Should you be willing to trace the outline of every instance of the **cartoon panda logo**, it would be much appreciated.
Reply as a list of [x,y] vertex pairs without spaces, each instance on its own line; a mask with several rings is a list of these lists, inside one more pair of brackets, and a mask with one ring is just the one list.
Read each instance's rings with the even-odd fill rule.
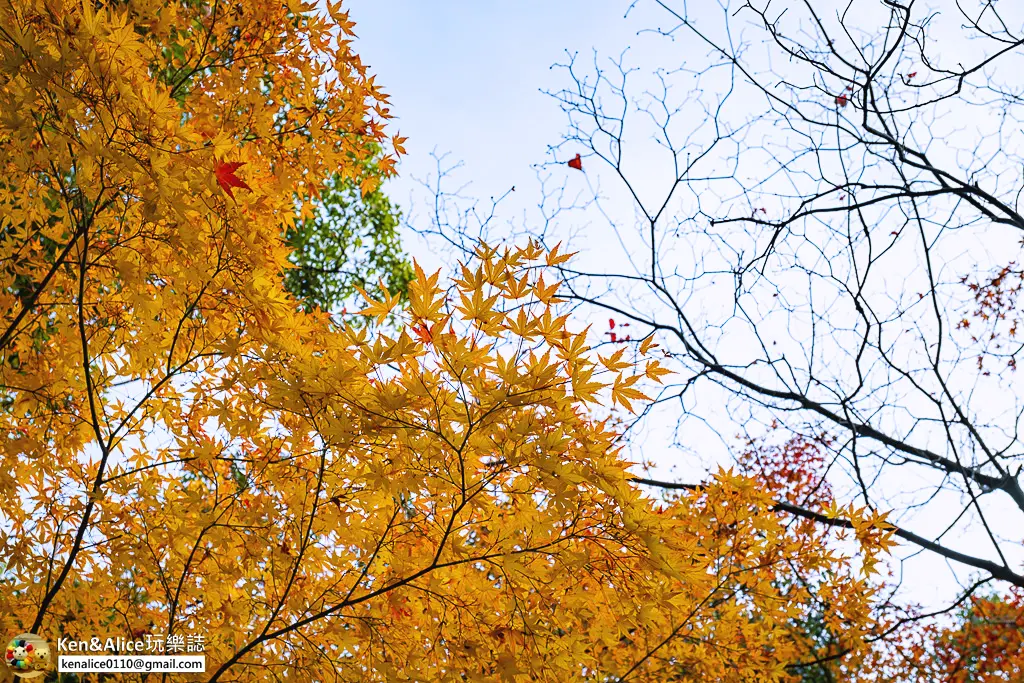
[[10,666],[16,670],[25,670],[29,669],[33,659],[34,645],[25,639],[16,639],[7,647],[6,657]]

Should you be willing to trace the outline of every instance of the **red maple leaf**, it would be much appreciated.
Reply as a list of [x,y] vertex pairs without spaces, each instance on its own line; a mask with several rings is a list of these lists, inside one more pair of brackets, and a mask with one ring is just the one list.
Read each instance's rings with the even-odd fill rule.
[[219,184],[226,193],[233,199],[235,199],[231,187],[243,188],[247,190],[252,191],[250,187],[235,174],[236,170],[245,165],[245,162],[226,162],[218,161],[215,167],[215,175]]
[[614,329],[615,325],[615,323],[614,319],[610,318],[609,321],[609,329]]
[[917,74],[917,72],[915,71],[908,74],[907,75],[907,79],[911,79],[915,77]]
[[582,165],[581,156],[578,152],[574,158],[569,160],[567,163],[569,167],[577,170],[582,171]]
[[841,94],[836,96],[835,100],[837,104],[841,107],[845,107],[848,102],[848,98],[846,94]]

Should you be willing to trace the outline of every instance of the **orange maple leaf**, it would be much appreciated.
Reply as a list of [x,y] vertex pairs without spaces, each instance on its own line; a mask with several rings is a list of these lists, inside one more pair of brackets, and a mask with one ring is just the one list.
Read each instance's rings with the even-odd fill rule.
[[412,330],[422,343],[431,343],[433,338],[432,331],[427,328],[426,325],[421,323],[412,327]]
[[566,164],[571,168],[582,171],[582,165],[581,156],[578,152],[574,158],[569,160]]
[[226,162],[218,161],[214,170],[217,181],[224,191],[233,199],[235,199],[231,187],[243,188],[247,190],[252,191],[250,187],[235,174],[236,170],[245,165],[245,162]]

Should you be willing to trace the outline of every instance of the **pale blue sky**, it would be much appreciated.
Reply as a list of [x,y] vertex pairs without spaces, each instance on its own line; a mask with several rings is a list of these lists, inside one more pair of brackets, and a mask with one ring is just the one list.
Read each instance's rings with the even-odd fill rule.
[[564,85],[564,79],[549,66],[565,59],[566,49],[588,55],[594,50],[617,53],[629,45],[639,25],[636,20],[622,21],[629,3],[619,1],[569,0],[528,0],[521,2],[482,2],[471,0],[422,1],[412,0],[353,0],[349,11],[356,22],[357,50],[393,100],[394,128],[409,138],[408,151],[393,192],[404,196],[409,176],[422,176],[433,167],[428,155],[435,148],[465,163],[464,180],[472,179],[475,195],[500,194],[515,184],[524,189],[533,176],[530,165],[545,160],[547,145],[556,143],[565,126],[564,117],[551,99],[539,91]]

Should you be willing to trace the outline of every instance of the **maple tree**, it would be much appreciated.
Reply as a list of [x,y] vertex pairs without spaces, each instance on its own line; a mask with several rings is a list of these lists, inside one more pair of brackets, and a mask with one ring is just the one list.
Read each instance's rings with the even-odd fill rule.
[[[872,563],[892,542],[892,532],[871,509],[830,509],[845,526],[791,525],[773,510],[777,494],[744,474],[725,470],[663,502],[643,494],[621,454],[620,434],[594,412],[599,401],[634,410],[665,374],[651,337],[603,356],[588,349],[588,329],[573,331],[552,272],[569,258],[532,241],[517,248],[480,246],[449,285],[417,268],[405,311],[395,290],[363,292],[379,328],[333,323],[327,311],[302,305],[287,292],[288,231],[313,217],[332,182],[357,181],[364,195],[392,171],[403,140],[384,135],[387,100],[351,49],[352,24],[337,4],[245,2],[86,3],[38,0],[0,7],[2,45],[0,231],[0,496],[0,632],[34,631],[49,640],[201,634],[207,643],[205,680],[666,680],[795,680],[791,666],[820,653],[790,622],[827,604],[830,627],[853,663],[871,631]],[[854,553],[837,542],[852,530]]]
[[872,652],[868,658],[873,669],[887,672],[892,680],[925,683],[944,680],[953,683],[990,683],[1019,680],[1024,672],[1023,645],[1024,623],[1024,606],[1018,589],[1002,593],[977,591],[964,597],[950,610],[943,610],[941,621],[921,620],[918,614],[912,628],[898,630],[899,636],[885,648]]
[[1024,674],[1024,600],[1020,591],[1015,591],[1004,598],[1000,596],[972,596],[969,605],[960,613],[960,623],[939,633],[932,657],[924,659],[930,666],[921,667],[932,680],[946,680],[957,683],[1019,680]]

